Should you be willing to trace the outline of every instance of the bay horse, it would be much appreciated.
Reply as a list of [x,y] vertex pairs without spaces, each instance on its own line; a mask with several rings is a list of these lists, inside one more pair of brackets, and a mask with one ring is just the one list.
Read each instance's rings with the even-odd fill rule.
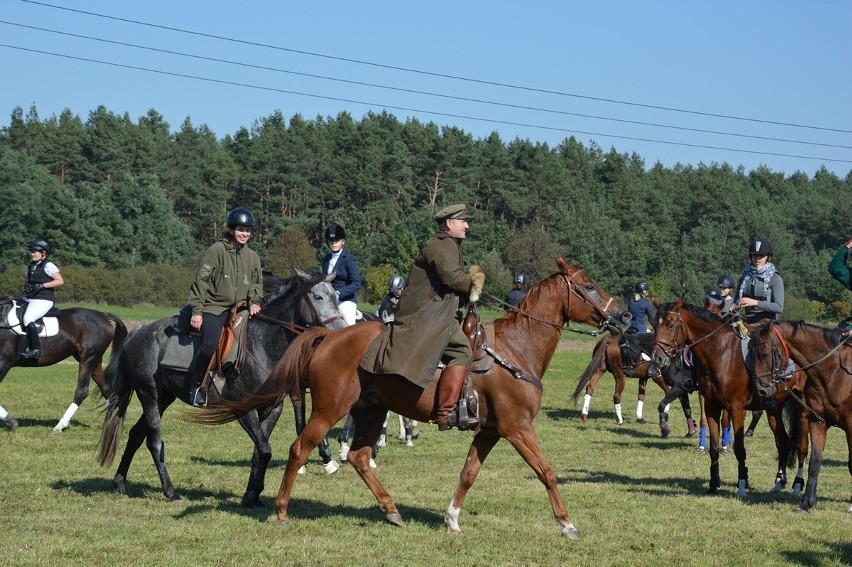
[[[533,423],[542,403],[542,378],[557,347],[564,326],[571,321],[620,330],[631,317],[583,270],[557,257],[558,271],[531,288],[517,308],[494,321],[494,364],[482,373],[470,372],[470,386],[477,392],[480,424],[475,433],[455,491],[443,516],[450,533],[460,533],[459,516],[462,504],[490,451],[504,437],[533,469],[547,491],[554,516],[564,537],[580,539],[559,491],[556,475],[541,449]],[[425,390],[397,375],[378,375],[359,369],[359,363],[368,346],[383,331],[380,323],[364,323],[341,330],[311,329],[296,338],[267,381],[254,396],[240,401],[224,400],[193,416],[206,423],[220,423],[236,419],[258,407],[262,407],[298,392],[301,382],[309,386],[313,407],[305,428],[291,446],[285,472],[276,501],[278,523],[288,524],[288,507],[297,472],[312,451],[336,422],[350,412],[355,422],[355,436],[347,459],[369,488],[390,523],[402,526],[402,517],[393,500],[370,467],[369,460],[388,409],[421,422],[436,420],[436,386],[439,373]]]
[[[710,442],[709,453],[711,459],[709,493],[714,495],[720,487],[719,462],[720,447],[719,438],[721,412],[727,409],[733,428],[733,445],[738,464],[737,496],[745,499],[748,486],[748,473],[744,440],[745,411],[759,408],[760,400],[743,356],[740,338],[730,325],[706,309],[685,303],[682,298],[675,302],[663,304],[657,311],[655,323],[656,338],[653,353],[654,361],[662,368],[687,346],[696,360],[699,391],[705,397],[705,409],[708,422]],[[778,472],[776,476],[776,486],[786,484],[786,470],[790,453],[790,438],[783,425],[780,412],[784,407],[790,391],[801,392],[805,380],[800,374],[788,383],[788,389],[778,389],[775,393],[775,409],[767,410],[768,421],[773,432],[778,456]]]
[[[142,415],[129,432],[127,444],[113,481],[114,491],[127,495],[127,475],[134,455],[145,440],[160,478],[163,493],[170,502],[181,500],[170,478],[164,458],[164,445],[161,435],[161,421],[163,413],[177,399],[189,404],[189,376],[186,370],[165,367],[161,364],[175,320],[170,316],[132,331],[119,352],[113,355],[106,370],[106,376],[112,386],[112,392],[108,400],[100,442],[98,460],[102,466],[110,466],[115,456],[123,423],[132,394],[136,393],[142,406]],[[332,328],[342,328],[345,323],[337,308],[336,294],[330,284],[331,277],[296,270],[297,275],[280,281],[280,287],[267,298],[260,312],[248,320],[245,332],[246,355],[242,368],[238,370],[232,362],[223,364],[223,375],[227,379],[220,395],[215,388],[210,388],[209,395],[212,401],[222,398],[238,398],[255,390],[268,376],[270,371],[286,349],[295,334],[313,325],[326,325]],[[266,470],[271,457],[269,438],[282,410],[281,401],[260,407],[240,417],[240,424],[254,443],[251,470],[241,505],[247,507],[259,507]]]
[[[16,302],[11,298],[0,300],[0,382],[13,367],[41,367],[53,365],[69,357],[78,361],[77,384],[72,402],[53,429],[56,433],[65,430],[79,407],[88,396],[90,380],[94,380],[104,398],[109,398],[110,386],[105,382],[102,363],[105,352],[111,345],[114,352],[120,348],[128,333],[124,322],[114,314],[78,307],[60,309],[57,317],[58,331],[56,335],[41,338],[42,355],[37,359],[18,357],[21,340],[26,342],[26,337],[19,324],[11,325],[10,314],[16,307]],[[8,415],[5,420],[17,427],[17,422]]]
[[[638,399],[636,411],[637,423],[645,423],[643,416],[643,408],[651,361],[641,358],[632,365],[625,365],[622,350],[621,340],[616,336],[609,334],[601,338],[593,349],[592,359],[576,384],[572,397],[573,403],[577,403],[581,394],[585,391],[584,401],[581,412],[581,422],[586,423],[588,419],[591,400],[598,382],[605,372],[611,373],[615,380],[615,391],[613,397],[616,419],[616,423],[620,425],[624,423],[621,408],[621,401],[627,377],[639,378]],[[687,437],[695,436],[695,422],[691,415],[691,406],[687,394],[679,397],[687,422],[688,430]],[[668,403],[659,407],[659,423],[662,437],[667,438],[671,435],[668,425]],[[661,374],[652,375],[652,380],[667,394],[670,387]],[[680,367],[670,364],[668,372],[679,371]],[[624,340],[629,341],[636,335],[624,334]]]
[[[846,435],[848,451],[847,456],[847,468],[852,476],[852,349],[850,336],[843,337],[839,332],[801,322],[773,322],[758,329],[753,335],[751,345],[756,374],[772,377],[786,386],[789,381],[785,379],[787,357],[791,358],[807,376],[803,392],[804,406],[802,411],[810,432],[811,454],[808,469],[808,479],[801,501],[800,508],[806,511],[816,505],[817,487],[828,428],[833,426],[842,429]],[[847,512],[852,514],[852,496]]]

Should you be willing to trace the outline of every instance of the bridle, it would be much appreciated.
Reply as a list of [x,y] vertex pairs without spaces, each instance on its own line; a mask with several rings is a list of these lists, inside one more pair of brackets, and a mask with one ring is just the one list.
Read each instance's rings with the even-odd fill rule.
[[[696,345],[708,339],[725,326],[725,324],[720,322],[720,325],[706,335],[690,343],[685,328],[680,310],[670,312],[677,316],[676,330],[672,334],[674,342],[664,340],[659,338],[659,332],[655,332],[655,336],[654,347],[659,347],[662,352],[670,359],[674,357],[677,353],[687,347],[691,349]],[[678,345],[677,338],[679,335],[683,335],[683,343]]]
[[558,275],[568,290],[568,304],[567,309],[570,314],[571,307],[571,298],[575,297],[601,315],[597,330],[593,331],[587,331],[570,328],[570,316],[562,323],[541,318],[516,306],[511,305],[493,296],[489,295],[507,309],[517,312],[519,316],[525,317],[561,330],[565,329],[577,333],[597,336],[612,328],[617,329],[617,325],[607,311],[614,300],[610,298],[603,306],[598,302],[592,300],[585,291],[581,291],[582,286],[572,280],[582,273],[586,273],[583,269],[579,269],[570,275],[563,272]]
[[[305,306],[311,315],[311,319],[320,326],[324,327],[335,321],[345,319],[340,314],[324,319],[322,319],[318,309],[312,297],[312,291],[313,286],[299,296],[298,310],[302,311]],[[298,335],[312,326],[309,325],[303,326],[289,321],[285,321],[270,317],[262,313],[258,313],[253,317],[276,324]]]

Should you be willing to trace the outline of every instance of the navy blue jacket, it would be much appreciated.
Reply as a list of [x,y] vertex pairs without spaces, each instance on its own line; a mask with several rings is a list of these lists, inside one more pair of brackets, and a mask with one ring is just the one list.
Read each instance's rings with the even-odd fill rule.
[[[339,293],[338,301],[351,301],[357,303],[356,292],[360,289],[362,284],[360,272],[355,258],[345,247],[340,254],[334,268],[335,277],[331,284],[333,288]],[[327,274],[332,254],[330,253],[322,259],[322,273]]]
[[637,300],[631,299],[628,303],[628,310],[633,317],[630,324],[630,328],[638,332],[649,332],[652,330],[646,326],[646,316],[649,323],[653,322],[653,311],[651,302],[647,298],[641,297]]

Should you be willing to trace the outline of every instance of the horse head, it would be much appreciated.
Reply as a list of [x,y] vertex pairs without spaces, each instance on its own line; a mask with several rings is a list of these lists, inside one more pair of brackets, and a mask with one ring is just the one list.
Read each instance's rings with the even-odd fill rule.
[[[346,324],[338,309],[337,296],[330,282],[335,275],[323,275],[317,270],[310,273],[294,268],[295,275],[288,279],[281,279],[274,276],[264,276],[266,302],[261,312],[265,317],[280,318],[289,313],[289,321],[305,327],[322,326],[334,329],[344,328]],[[278,285],[277,289],[271,289]]]
[[562,270],[557,276],[564,282],[567,292],[563,306],[563,314],[566,320],[580,322],[618,333],[623,333],[629,325],[632,316],[616,301],[594,280],[590,277],[586,271],[569,263],[561,257],[556,257],[556,263]]
[[789,347],[782,337],[779,325],[774,321],[770,320],[750,332],[750,338],[748,348],[753,364],[754,377],[762,382],[766,382],[763,378],[770,377],[769,383],[776,378],[784,379],[790,357]]
[[676,353],[686,345],[686,332],[681,313],[685,301],[681,298],[674,302],[666,303],[658,306],[655,322],[655,340],[652,352],[654,363],[660,368],[666,368]]

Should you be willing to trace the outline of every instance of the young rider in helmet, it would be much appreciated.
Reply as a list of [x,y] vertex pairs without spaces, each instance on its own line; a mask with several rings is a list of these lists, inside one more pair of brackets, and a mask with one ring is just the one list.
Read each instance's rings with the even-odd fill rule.
[[28,348],[20,355],[24,358],[31,358],[38,359],[41,355],[40,340],[34,322],[44,316],[55,304],[54,289],[64,284],[63,278],[55,264],[47,259],[50,249],[48,242],[43,237],[29,242],[27,246],[31,260],[25,274],[23,300],[28,303],[22,318],[21,325],[26,331]]
[[389,279],[388,286],[388,292],[384,297],[376,313],[384,324],[388,324],[393,322],[399,305],[399,300],[405,285],[405,280],[401,275],[395,274]]
[[[638,281],[634,287],[634,297],[628,301],[628,310],[633,317],[630,324],[630,328],[635,332],[645,333],[652,332],[649,327],[653,325],[653,311],[651,302],[647,298],[649,288],[649,284],[645,281]],[[648,324],[646,326],[646,317]]]
[[744,317],[745,324],[754,324],[769,319],[778,320],[784,308],[784,283],[774,264],[770,260],[773,254],[773,246],[768,240],[757,240],[751,242],[749,249],[750,263],[745,266],[741,275],[737,292],[735,309],[744,308]]
[[355,256],[345,247],[346,233],[343,227],[332,222],[325,230],[325,240],[330,252],[322,259],[322,270],[324,274],[334,273],[335,277],[331,284],[338,296],[338,307],[347,324],[351,325],[355,324],[358,315],[356,295],[362,284],[361,276]]
[[511,307],[516,307],[527,293],[525,286],[525,274],[521,273],[516,273],[513,277],[513,289],[509,291],[505,298],[504,303]]
[[254,215],[246,208],[238,207],[229,211],[226,219],[227,231],[224,237],[210,246],[203,255],[189,292],[189,304],[193,310],[189,325],[201,334],[201,348],[191,370],[190,404],[197,406],[206,406],[207,392],[201,389],[202,380],[216,351],[221,334],[231,307],[244,300],[248,305],[249,317],[259,313],[262,294],[262,270],[258,254],[247,245],[255,225]]

